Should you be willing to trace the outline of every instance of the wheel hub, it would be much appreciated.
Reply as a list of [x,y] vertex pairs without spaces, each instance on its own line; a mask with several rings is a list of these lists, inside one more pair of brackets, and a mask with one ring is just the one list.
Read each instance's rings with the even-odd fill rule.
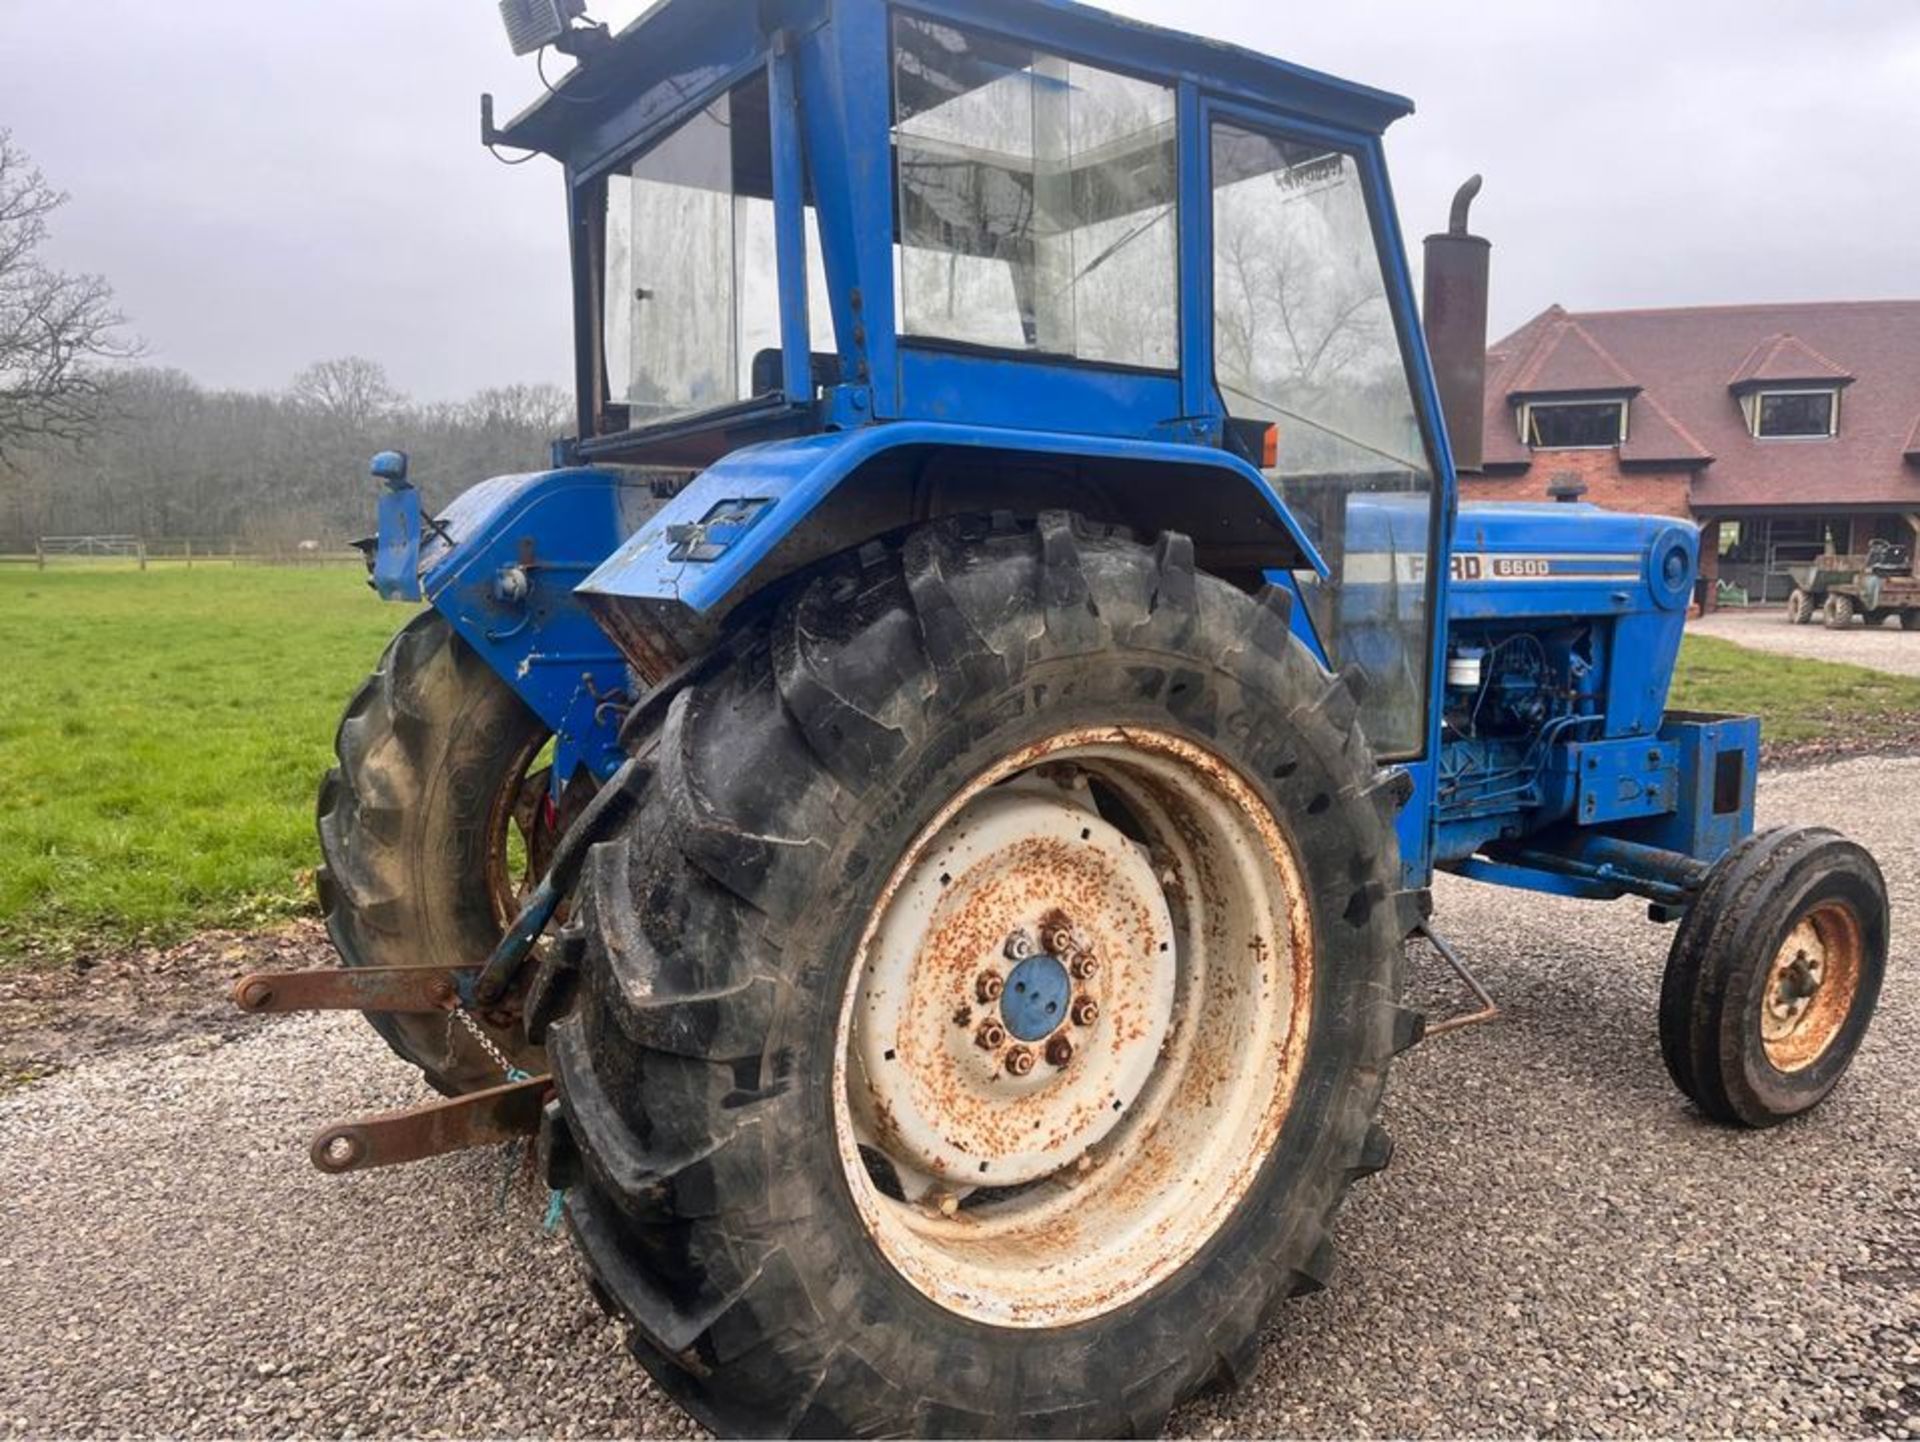
[[863,1077],[856,1110],[862,1132],[891,1161],[904,1194],[1019,1185],[1073,1164],[1110,1133],[1148,1081],[1173,1015],[1176,973],[1173,917],[1144,850],[1072,794],[1049,786],[1004,788],[979,795],[955,817],[906,877],[880,929],[857,1004],[855,1048]]
[[1847,1018],[1859,972],[1859,926],[1844,907],[1829,906],[1802,917],[1782,943],[1771,963],[1761,997],[1761,1031],[1764,1050],[1773,1066],[1784,1073],[1805,1069],[1828,1050]]
[[1068,1022],[1071,999],[1071,979],[1066,961],[1052,954],[1040,954],[1029,957],[1017,964],[1008,978],[1000,998],[1000,1011],[1007,1031],[1020,1040],[1030,1042],[1043,1040]]

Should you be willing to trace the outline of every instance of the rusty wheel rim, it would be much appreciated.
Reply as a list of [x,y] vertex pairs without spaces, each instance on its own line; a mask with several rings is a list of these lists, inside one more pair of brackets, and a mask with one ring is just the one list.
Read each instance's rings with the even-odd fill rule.
[[1250,785],[1215,753],[1165,732],[1101,727],[1064,733],[1003,760],[954,795],[901,859],[867,922],[842,1004],[834,1063],[835,1125],[843,1172],[870,1235],[898,1273],[936,1304],[979,1321],[1014,1327],[1061,1327],[1117,1308],[1171,1276],[1216,1234],[1257,1178],[1288,1114],[1306,1045],[1315,948],[1302,865],[1292,843]]
[[1851,1013],[1861,974],[1863,938],[1860,920],[1845,903],[1829,902],[1804,914],[1786,937],[1771,962],[1759,1003],[1763,1047],[1770,1065],[1784,1074],[1809,1068],[1831,1049]]
[[552,734],[537,730],[515,758],[490,808],[485,839],[486,883],[496,923],[502,932],[510,925],[545,872],[559,838],[559,814],[550,791]]

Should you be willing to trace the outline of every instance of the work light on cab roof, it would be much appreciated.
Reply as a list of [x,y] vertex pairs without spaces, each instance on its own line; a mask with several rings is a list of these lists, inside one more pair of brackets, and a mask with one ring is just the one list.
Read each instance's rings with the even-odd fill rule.
[[[1458,505],[1455,472],[1478,467],[1489,245],[1468,228],[1475,178],[1428,247],[1424,331],[1388,183],[1383,135],[1409,102],[1243,49],[1052,0],[667,0],[608,37],[571,3],[502,5],[514,49],[562,48],[580,63],[504,127],[483,100],[483,140],[557,161],[564,177],[578,411],[548,470],[481,480],[436,513],[383,455],[371,579],[382,595],[425,603],[348,709],[320,801],[321,899],[344,969],[244,980],[249,1009],[359,1008],[447,1099],[327,1128],[312,1149],[323,1170],[350,1171],[530,1133],[597,1295],[662,1388],[722,1434],[1153,1434],[1180,1400],[1247,1369],[1275,1304],[1327,1280],[1333,1207],[1392,1152],[1376,1117],[1392,1057],[1423,1037],[1498,1013],[1431,915],[1434,872],[1594,901],[1636,896],[1676,925],[1656,1023],[1668,1071],[1699,1112],[1757,1128],[1810,1110],[1841,1080],[1872,1015],[1888,948],[1885,882],[1861,849],[1826,829],[1754,830],[1758,722],[1666,709],[1699,558],[1692,524],[1578,505]],[[1470,1011],[1430,1020],[1406,1000],[1409,965],[1438,959],[1474,994]]]

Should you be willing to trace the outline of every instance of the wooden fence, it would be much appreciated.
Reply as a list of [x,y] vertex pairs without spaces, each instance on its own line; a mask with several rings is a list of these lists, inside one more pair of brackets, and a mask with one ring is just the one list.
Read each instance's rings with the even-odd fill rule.
[[361,552],[349,546],[325,547],[313,542],[290,544],[259,543],[232,538],[145,538],[134,536],[38,537],[31,550],[0,548],[0,567],[30,566],[43,571],[51,567],[132,566],[144,572],[154,566],[178,567],[259,565],[313,567],[364,563]]

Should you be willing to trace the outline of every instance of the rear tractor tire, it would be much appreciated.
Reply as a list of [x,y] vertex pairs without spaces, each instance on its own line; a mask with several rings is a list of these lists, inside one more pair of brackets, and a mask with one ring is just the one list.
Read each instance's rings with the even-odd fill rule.
[[1889,907],[1884,879],[1868,852],[1834,832],[1810,827],[1765,831],[1738,844],[1714,868],[1674,939],[1663,981],[1659,1026],[1664,1061],[1677,1086],[1710,1118],[1725,1123],[1765,1128],[1812,1109],[1829,1094],[1852,1060],[1871,1022],[1884,974],[1889,932]]
[[1804,625],[1810,623],[1819,609],[1814,598],[1802,589],[1796,588],[1791,592],[1786,604],[1786,617],[1789,623],[1795,625]]
[[1856,604],[1850,596],[1834,592],[1828,596],[1823,608],[1824,622],[1828,629],[1844,629],[1851,625],[1856,613]]
[[[322,782],[317,819],[324,864],[317,873],[319,897],[330,936],[346,967],[484,963],[558,838],[559,819],[547,798],[547,772],[538,761],[550,735],[543,724],[436,612],[426,610],[394,637],[378,668],[352,700],[335,737],[338,765]],[[368,1013],[368,1020],[399,1056],[417,1066],[436,1089],[451,1094],[501,1084],[503,1068],[453,1016]],[[516,1021],[471,1018],[518,1068],[535,1074],[546,1070],[540,1052],[527,1046]]]
[[1319,1288],[1331,1264],[1329,1220],[1351,1181],[1385,1165],[1390,1145],[1374,1122],[1391,1054],[1417,1037],[1419,1017],[1396,1004],[1421,897],[1401,891],[1393,819],[1400,788],[1371,761],[1348,685],[1319,669],[1291,634],[1284,592],[1260,601],[1194,569],[1190,542],[1170,535],[1151,548],[1052,513],[1035,530],[1006,521],[948,521],[829,562],[727,642],[728,662],[678,695],[636,750],[657,768],[636,816],[589,855],[573,926],[543,966],[531,1019],[553,1055],[564,1123],[549,1143],[597,1294],[629,1322],[631,1348],[668,1393],[717,1432],[759,1435],[1152,1435],[1179,1400],[1251,1367],[1261,1326],[1286,1295]]

